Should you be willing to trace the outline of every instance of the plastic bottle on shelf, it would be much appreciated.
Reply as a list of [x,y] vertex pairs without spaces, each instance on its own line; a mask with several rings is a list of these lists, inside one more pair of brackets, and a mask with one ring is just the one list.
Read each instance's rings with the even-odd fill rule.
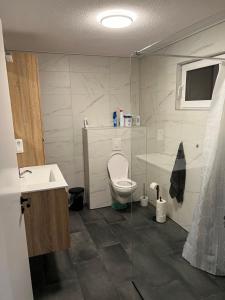
[[124,127],[124,114],[122,109],[120,109],[120,127]]
[[117,113],[115,110],[113,113],[113,126],[116,127],[117,127]]

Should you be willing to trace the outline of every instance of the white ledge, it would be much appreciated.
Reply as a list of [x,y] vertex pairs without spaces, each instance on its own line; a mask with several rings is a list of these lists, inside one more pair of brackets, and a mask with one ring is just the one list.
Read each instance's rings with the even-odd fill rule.
[[[157,167],[168,172],[172,172],[175,162],[176,157],[175,155],[171,155],[159,153],[146,153],[148,154],[137,155],[136,158],[155,167]],[[203,166],[202,162],[201,157],[197,156],[196,158],[189,162],[187,161],[186,165],[186,169],[193,169],[200,168]]]

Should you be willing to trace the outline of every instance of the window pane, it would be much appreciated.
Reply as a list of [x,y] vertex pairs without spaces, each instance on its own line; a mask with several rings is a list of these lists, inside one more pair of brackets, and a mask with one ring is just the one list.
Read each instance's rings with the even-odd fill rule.
[[216,79],[219,69],[219,64],[218,64],[210,66],[201,68],[200,68],[193,70],[187,71],[186,82],[185,102],[186,101],[192,101],[207,100],[211,100],[212,98],[212,94]]

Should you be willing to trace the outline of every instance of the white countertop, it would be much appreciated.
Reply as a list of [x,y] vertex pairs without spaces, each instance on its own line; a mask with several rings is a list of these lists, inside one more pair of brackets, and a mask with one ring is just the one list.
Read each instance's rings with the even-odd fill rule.
[[21,188],[21,193],[35,192],[40,191],[55,189],[67,187],[68,185],[63,176],[57,164],[51,164],[49,165],[33,166],[21,168],[20,169],[21,174],[23,171],[28,170],[32,172],[33,173],[26,173],[20,178]]

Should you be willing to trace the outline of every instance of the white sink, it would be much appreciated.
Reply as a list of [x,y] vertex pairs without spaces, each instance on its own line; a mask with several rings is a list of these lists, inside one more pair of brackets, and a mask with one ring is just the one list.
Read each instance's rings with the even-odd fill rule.
[[28,170],[32,172],[32,173],[28,172],[24,173],[20,179],[21,187],[21,193],[34,192],[54,189],[67,187],[68,185],[63,176],[57,164],[50,164],[52,165],[47,165],[35,166],[20,168],[20,173],[21,173],[26,170]]

